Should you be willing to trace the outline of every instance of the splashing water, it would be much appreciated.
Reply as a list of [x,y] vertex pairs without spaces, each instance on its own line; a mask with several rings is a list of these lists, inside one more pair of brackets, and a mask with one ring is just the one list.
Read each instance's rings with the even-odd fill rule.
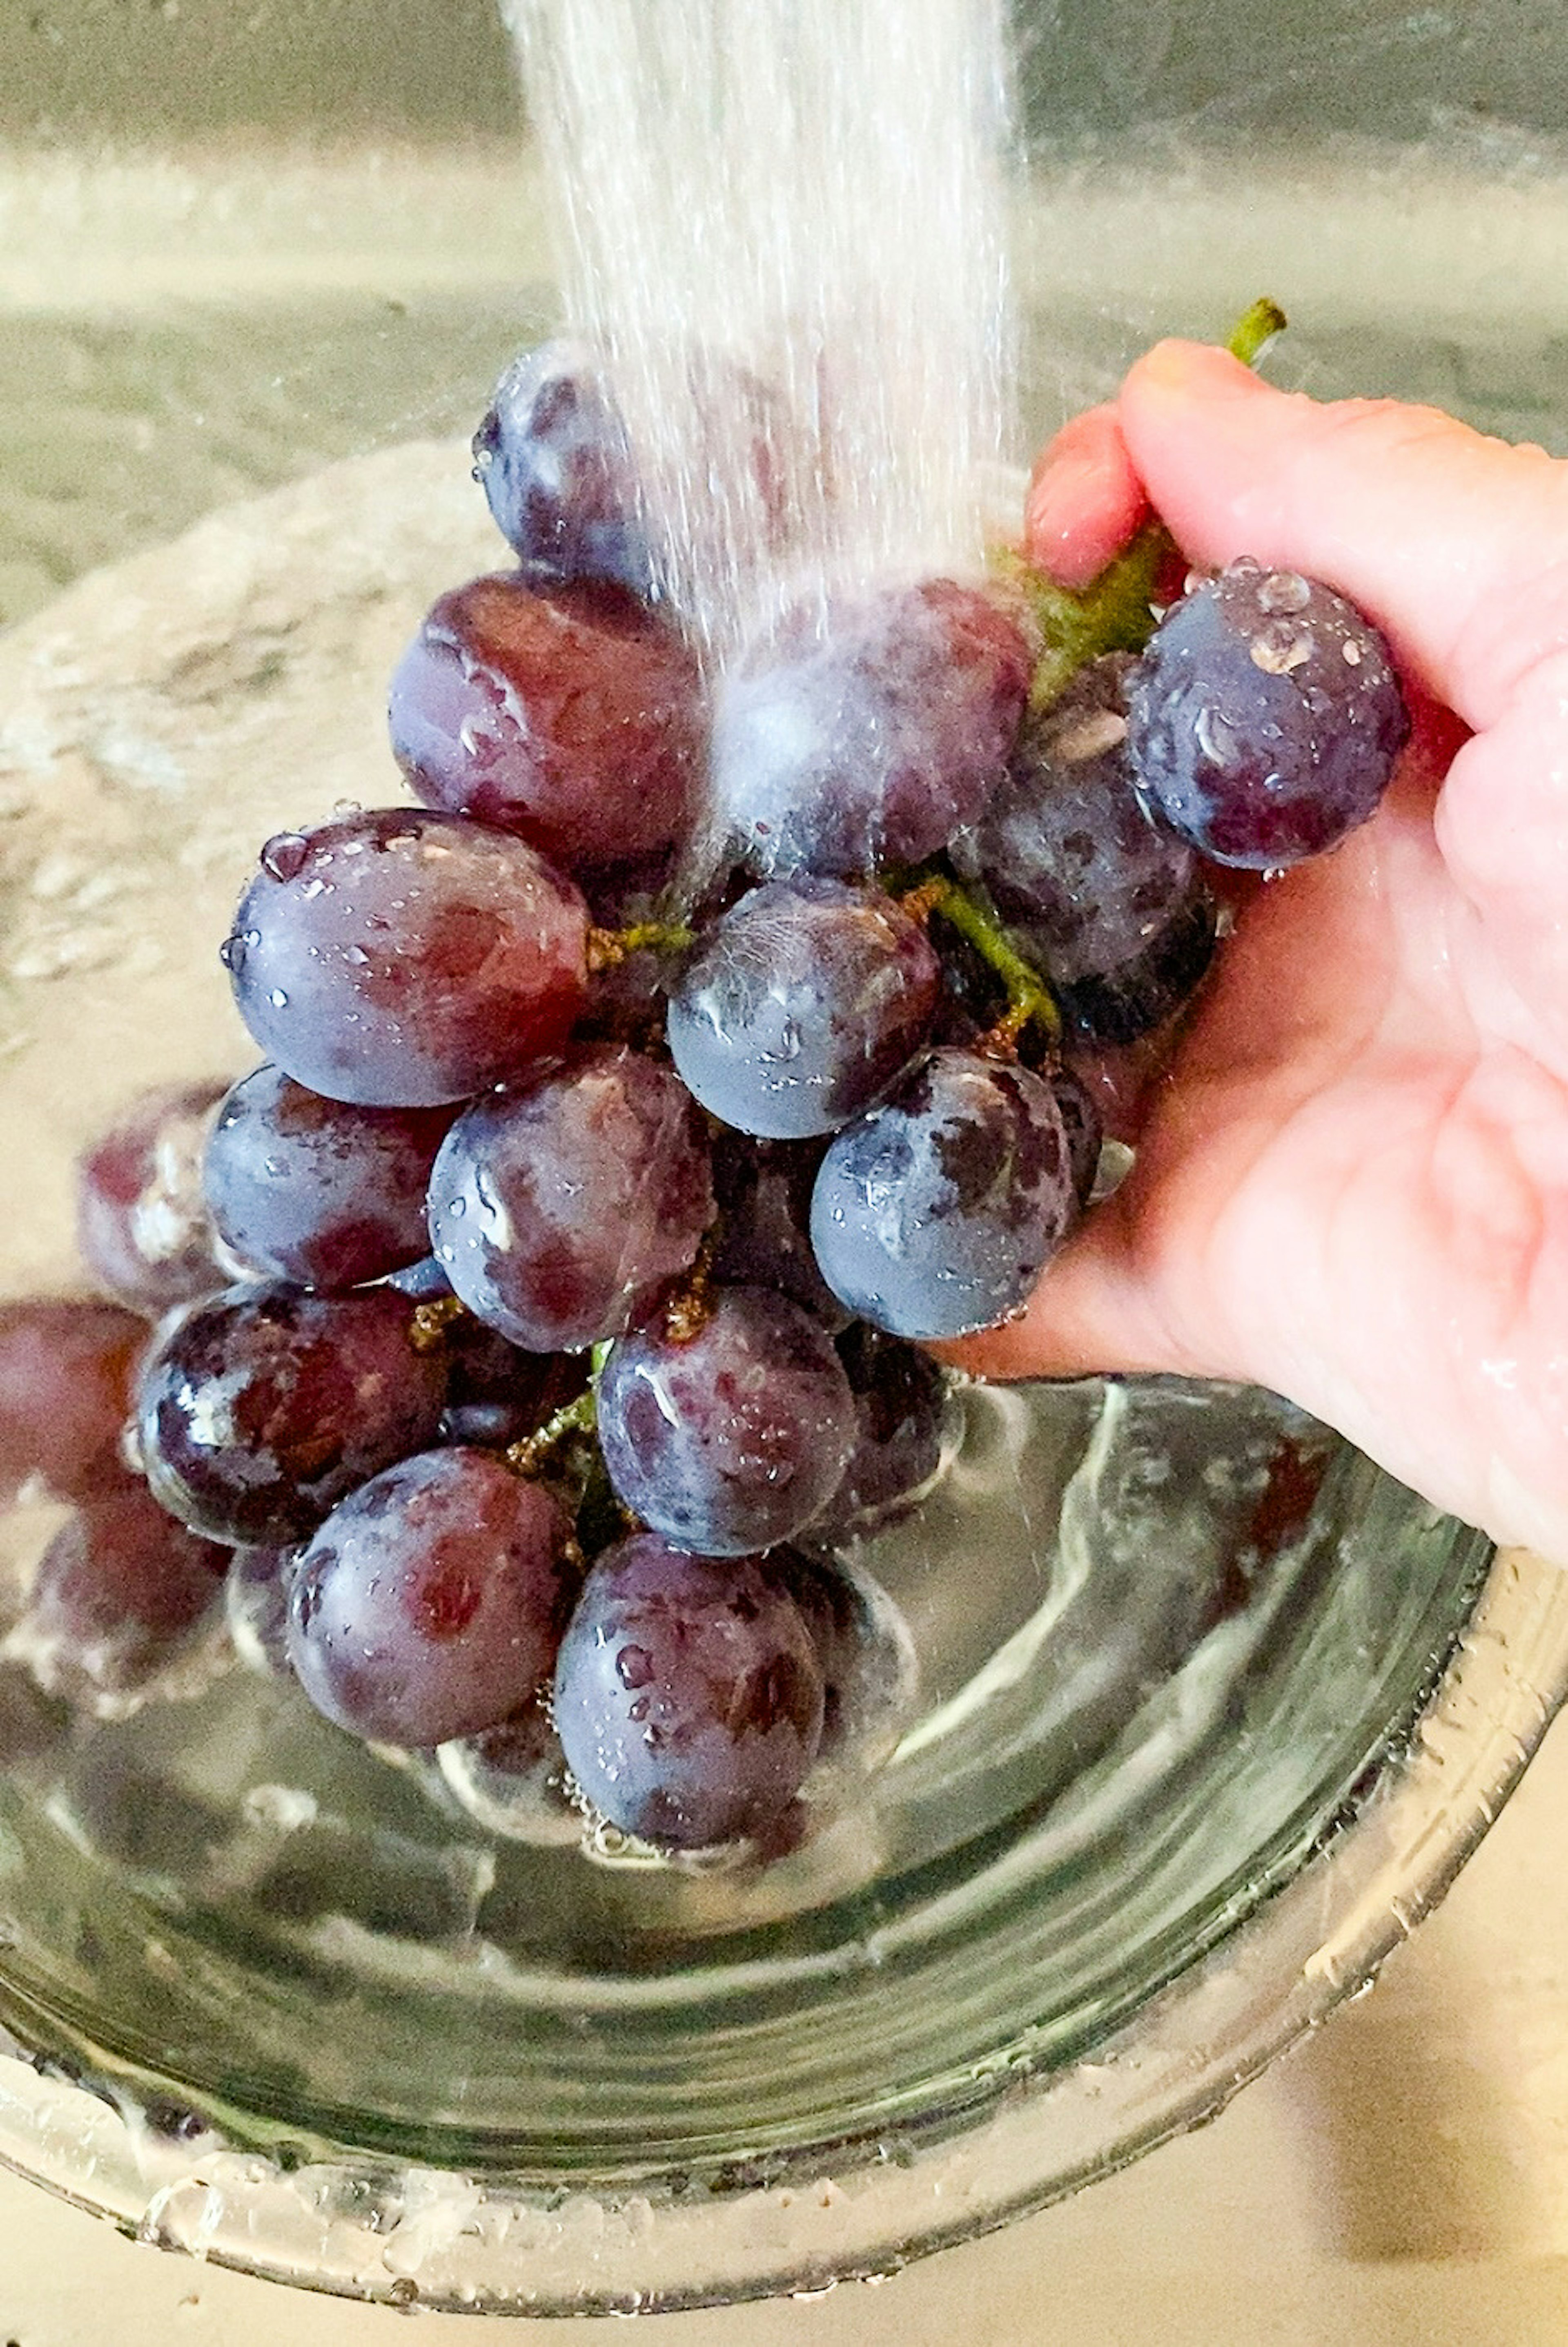
[[1011,380],[1003,224],[1007,77],[1001,0],[504,0],[561,222],[566,302],[575,328],[605,353],[641,461],[665,588],[710,655],[718,657],[790,603],[852,580],[974,567],[982,552],[980,480],[1003,446],[1003,383]]

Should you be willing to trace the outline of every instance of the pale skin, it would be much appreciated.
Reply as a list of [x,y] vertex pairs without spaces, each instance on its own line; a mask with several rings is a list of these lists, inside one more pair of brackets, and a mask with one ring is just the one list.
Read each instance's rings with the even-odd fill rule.
[[1388,403],[1319,404],[1270,388],[1222,352],[1167,343],[1135,367],[1115,404],[1070,425],[1037,466],[1029,505],[1029,551],[1066,584],[1083,585],[1125,539],[1148,497],[1193,563],[1211,567],[1244,554],[1319,579],[1354,600],[1389,635],[1416,710],[1413,739],[1380,814],[1331,854],[1257,890],[1245,905],[1141,1130],[1135,1171],[1054,1262],[1023,1318],[947,1352],[993,1377],[1141,1369],[1239,1378],[1271,1387],[1328,1420],[1408,1485],[1492,1535],[1568,1563],[1568,463],[1486,439],[1438,412]]

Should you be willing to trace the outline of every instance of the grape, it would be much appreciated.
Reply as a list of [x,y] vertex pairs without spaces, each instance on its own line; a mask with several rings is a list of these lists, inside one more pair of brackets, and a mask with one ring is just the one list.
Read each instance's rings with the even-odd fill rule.
[[215,1614],[229,1553],[176,1524],[144,1488],[131,1484],[117,1496],[87,1502],[57,1532],[41,1560],[29,1597],[23,1638],[31,1666],[43,1686],[75,1700],[128,1693],[141,1686],[187,1643],[192,1634]]
[[1375,811],[1409,734],[1409,719],[1386,643],[1353,606],[1320,584],[1242,559],[1173,606],[1152,638],[1128,696],[1128,750],[1136,786],[1154,815],[1204,855],[1223,865],[1278,869],[1330,847]]
[[126,1485],[128,1472],[121,1454],[121,1435],[131,1412],[135,1366],[149,1334],[144,1321],[118,1305],[92,1299],[47,1296],[0,1304],[0,1501],[8,1501],[35,1475],[56,1498],[79,1501],[111,1495]]
[[291,1586],[289,1653],[303,1691],[326,1717],[356,1735],[392,1745],[426,1747],[496,1726],[520,1707],[551,1670],[565,1614],[571,1526],[557,1501],[539,1484],[514,1475],[485,1450],[453,1448],[407,1460],[373,1477],[332,1512],[300,1557]]
[[427,805],[473,816],[522,835],[565,872],[583,881],[664,856],[685,843],[697,810],[703,767],[702,700],[697,658],[674,629],[617,589],[581,587],[540,593],[514,577],[484,577],[440,599],[393,674],[389,710],[393,751],[415,794]]
[[901,1340],[856,1322],[837,1341],[855,1403],[859,1438],[844,1474],[830,1503],[809,1529],[813,1545],[863,1535],[899,1521],[929,1491],[949,1462],[957,1444],[958,1404],[950,1377],[934,1359]]
[[1063,1067],[1054,1071],[1051,1081],[1067,1141],[1073,1193],[1081,1210],[1089,1204],[1096,1181],[1104,1139],[1103,1119],[1094,1095],[1079,1075]]
[[413,1306],[389,1287],[345,1296],[318,1296],[277,1285],[239,1286],[191,1310],[165,1333],[142,1370],[138,1396],[138,1427],[143,1460],[153,1491],[165,1507],[196,1530],[235,1544],[281,1545],[304,1538],[356,1486],[399,1458],[429,1446],[438,1435],[445,1375],[439,1350],[418,1351],[411,1339]]
[[769,876],[803,872],[857,878],[889,864],[918,864],[980,817],[1001,774],[1023,714],[1032,671],[1027,646],[1017,626],[984,592],[941,579],[836,602],[823,623],[813,607],[801,607],[787,618],[777,637],[743,658],[719,686],[714,714],[712,764],[717,799],[753,863]]
[[567,1795],[565,1765],[559,1741],[543,1704],[535,1701],[496,1727],[473,1737],[448,1741],[440,1747],[435,1758],[443,1786],[460,1808],[490,1833],[535,1846],[573,1845],[583,1840],[583,1818]]
[[390,1107],[435,1106],[468,1096],[561,1046],[585,999],[587,914],[579,894],[521,840],[490,827],[439,813],[380,810],[341,817],[305,834],[284,834],[268,843],[224,952],[240,1013],[262,1051],[298,1082],[334,1099]]
[[943,986],[941,965],[921,926],[886,896],[832,880],[801,877],[753,889],[724,915],[688,961],[670,994],[667,1026],[670,1052],[685,1084],[710,1112],[746,1133],[781,1141],[832,1132],[889,1089],[920,1051],[936,1014]]
[[765,1828],[786,1811],[815,1757],[822,1726],[824,1678],[811,1636],[782,1572],[768,1559],[746,1554],[723,1562],[683,1553],[655,1534],[643,1532],[606,1552],[589,1573],[562,1644],[553,1706],[566,1761],[583,1795],[613,1826],[659,1846],[687,1850],[720,1843]]
[[89,1269],[114,1296],[131,1308],[152,1317],[227,1284],[213,1254],[213,1234],[204,1202],[200,1176],[201,1155],[213,1109],[225,1089],[219,1082],[162,1087],[143,1095],[83,1152],[76,1163],[76,1235],[79,1252]]
[[562,337],[521,355],[504,374],[473,441],[474,468],[498,527],[529,574],[557,579],[614,579],[645,598],[655,593],[654,569],[639,512],[635,467],[623,420],[590,352]]
[[829,1145],[815,1187],[810,1228],[822,1275],[850,1310],[889,1333],[916,1339],[944,1339],[992,1326],[1022,1307],[1076,1213],[1067,1139],[1051,1085],[1031,1071],[953,1048],[937,1051],[893,1099],[843,1130]]
[[428,1251],[424,1198],[435,1154],[453,1120],[453,1109],[371,1108],[328,1099],[300,1085],[276,1067],[265,1064],[233,1087],[223,1101],[205,1153],[205,1186],[212,1216],[226,1246],[239,1261],[256,1272],[328,1290],[353,1287],[408,1266]]
[[[801,1554],[789,1558],[789,1587],[811,1634],[824,1676],[824,1709],[819,1766],[830,1763],[836,1793],[890,1758],[913,1711],[919,1679],[918,1657],[908,1622],[886,1589],[856,1562]],[[814,1799],[822,1784],[820,1772],[810,1788]]]
[[539,1353],[582,1347],[619,1333],[648,1290],[690,1266],[714,1208],[708,1153],[700,1117],[675,1074],[624,1047],[606,1045],[579,1051],[532,1082],[476,1102],[457,1120],[438,1157],[430,1189],[430,1228],[438,1258],[462,1300],[511,1341]]
[[829,1334],[799,1307],[765,1288],[715,1288],[707,1317],[693,1335],[670,1335],[660,1326],[644,1327],[616,1343],[600,1376],[597,1428],[606,1471],[622,1503],[667,1540],[708,1555],[730,1556],[767,1549],[801,1532],[831,1499],[855,1444],[857,1425],[853,1395]]
[[240,1547],[230,1553],[224,1587],[225,1614],[231,1642],[242,1664],[262,1676],[290,1675],[287,1646],[290,1591],[299,1553],[295,1547]]
[[769,1143],[721,1129],[713,1141],[714,1184],[718,1210],[709,1266],[714,1278],[725,1286],[761,1286],[777,1290],[837,1333],[850,1317],[821,1277],[811,1248],[809,1231],[811,1194],[821,1150]]
[[447,1398],[441,1428],[443,1441],[500,1449],[526,1438],[582,1393],[588,1380],[589,1364],[585,1355],[544,1354],[522,1350],[466,1312],[443,1329],[447,1371]]
[[976,826],[952,841],[953,864],[966,877],[983,884],[1028,958],[1044,970],[1066,1020],[1091,1039],[1123,1043],[1163,1022],[1192,989],[1207,966],[1215,936],[1215,911],[1192,848],[1150,821],[1134,788],[1126,760],[1125,681],[1131,661],[1113,655],[1090,664],[1049,711],[1025,726],[1003,781]]

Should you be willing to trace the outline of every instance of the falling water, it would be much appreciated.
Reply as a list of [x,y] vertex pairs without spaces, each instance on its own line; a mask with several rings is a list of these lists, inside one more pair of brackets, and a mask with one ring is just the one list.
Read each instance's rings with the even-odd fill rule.
[[703,641],[718,653],[794,600],[850,579],[973,565],[981,551],[981,479],[1001,450],[1007,347],[1003,209],[1007,81],[1002,0],[506,0],[548,178],[557,194],[567,307],[575,327],[606,353],[641,464],[667,590]]

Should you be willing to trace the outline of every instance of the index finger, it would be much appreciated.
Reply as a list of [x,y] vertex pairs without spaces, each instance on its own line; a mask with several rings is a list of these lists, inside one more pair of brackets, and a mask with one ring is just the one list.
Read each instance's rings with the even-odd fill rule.
[[1191,559],[1218,565],[1245,554],[1315,577],[1349,597],[1386,631],[1404,668],[1477,731],[1495,721],[1524,676],[1543,658],[1568,646],[1568,466],[1541,451],[1492,440],[1436,410],[1389,401],[1323,403],[1273,388],[1225,352],[1192,343],[1163,343],[1131,370],[1117,411],[1127,449],[1155,506]]

